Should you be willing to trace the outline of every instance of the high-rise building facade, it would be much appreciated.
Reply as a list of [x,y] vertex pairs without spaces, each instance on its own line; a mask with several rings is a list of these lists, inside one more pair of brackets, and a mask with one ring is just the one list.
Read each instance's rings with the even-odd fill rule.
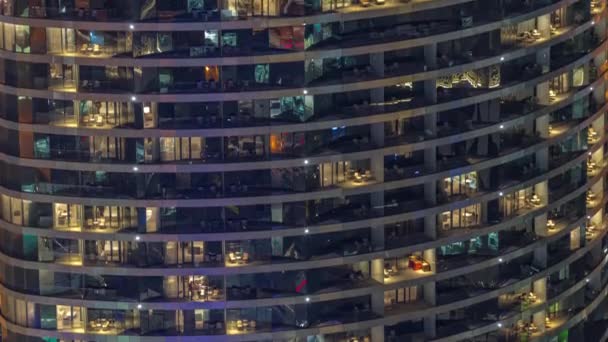
[[606,173],[607,13],[605,0],[1,0],[0,6],[0,322],[3,342],[74,341],[274,341],[285,342],[476,341],[598,341],[605,337],[608,250],[605,185]]

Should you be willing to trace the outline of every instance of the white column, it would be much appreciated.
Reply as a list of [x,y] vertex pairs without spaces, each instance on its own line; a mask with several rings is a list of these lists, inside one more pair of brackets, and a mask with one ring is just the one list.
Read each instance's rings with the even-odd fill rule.
[[[377,182],[384,182],[384,155],[380,154],[375,154],[370,159],[370,163],[372,174]],[[384,229],[384,225],[373,225],[371,228],[372,244],[375,250],[384,250],[385,246],[384,241],[385,234]],[[384,147],[385,142],[384,123],[376,123],[371,125],[371,140],[376,148]],[[373,292],[371,296],[372,309],[374,313],[383,316],[384,314],[384,293],[381,288]],[[375,53],[370,55],[370,64],[375,74],[380,77],[384,76],[384,53]],[[371,265],[373,279],[380,283],[384,283],[384,259],[381,258],[372,260]],[[373,342],[384,342],[384,325],[371,327],[371,337]],[[371,194],[371,206],[375,208],[382,208],[384,205],[384,191],[379,191]],[[384,88],[375,88],[370,91],[371,103],[384,103]]]
[[541,35],[541,39],[546,39],[550,38],[550,27],[551,25],[550,14],[547,14],[537,17],[537,29]]

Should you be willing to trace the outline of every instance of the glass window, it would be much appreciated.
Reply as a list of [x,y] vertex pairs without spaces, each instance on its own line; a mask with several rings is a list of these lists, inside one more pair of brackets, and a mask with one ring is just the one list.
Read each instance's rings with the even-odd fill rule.
[[146,208],[146,231],[149,232],[156,232],[160,226],[159,217],[159,212],[158,208]]
[[440,216],[440,225],[441,229],[446,230],[454,228],[459,228],[475,226],[481,224],[480,204],[476,204],[467,207],[450,211],[443,212]]
[[385,291],[384,296],[384,302],[385,306],[393,305],[399,303],[407,303],[416,301],[418,298],[418,286],[411,286],[413,287],[399,288],[395,290]]
[[585,77],[585,66],[581,66],[573,70],[573,86],[577,87],[582,86],[584,85]]
[[186,160],[195,159],[201,159],[203,148],[203,141],[201,137],[160,137],[160,157],[162,161]]
[[304,45],[305,26],[285,26],[287,27],[269,28],[269,43],[271,47],[280,49],[291,50],[304,50],[305,44]]
[[15,302],[15,323],[16,323],[23,326],[27,326],[27,314],[26,303],[25,301],[20,299],[16,299]]
[[53,213],[54,223],[54,227],[59,229],[64,228],[80,227],[81,219],[81,206],[79,205],[69,204],[55,203]]
[[4,27],[4,33],[5,49],[11,51],[15,51],[15,25],[11,24],[6,24],[5,22]]
[[30,53],[30,27],[25,25],[15,25],[15,52]]
[[57,317],[57,329],[59,330],[79,328],[83,328],[83,316],[82,314],[85,309],[80,307],[60,305],[57,305],[56,311]]
[[1,48],[5,49],[4,42],[4,25],[0,24],[0,48]]
[[115,137],[110,137],[96,136],[94,137],[90,137],[91,142],[90,147],[90,151],[92,158],[97,160],[102,159],[108,159],[121,158],[124,146],[122,144],[121,138]]
[[209,311],[207,310],[202,309],[198,309],[194,311],[195,323],[195,329],[200,330],[204,329],[205,325],[205,322],[209,320]]
[[508,216],[512,215],[521,209],[525,208],[530,200],[536,201],[537,196],[533,199],[534,195],[532,189],[523,189],[510,194],[506,194],[506,195],[500,198],[500,208],[502,212],[503,216]]
[[262,83],[266,84],[269,83],[269,64],[259,64],[255,66],[255,68],[254,75],[256,84],[257,83]]
[[173,38],[171,33],[164,33],[161,32],[157,33],[157,45],[156,50],[161,53],[164,52],[173,50]]
[[476,172],[473,172],[465,174],[446,178],[443,181],[443,188],[447,196],[461,195],[469,195],[477,191],[477,176]]
[[322,0],[322,11],[331,11],[349,6],[350,4],[350,0]]
[[11,222],[15,224],[22,225],[23,223],[23,209],[21,206],[21,199],[17,198],[11,198],[11,207],[12,213],[11,218]]

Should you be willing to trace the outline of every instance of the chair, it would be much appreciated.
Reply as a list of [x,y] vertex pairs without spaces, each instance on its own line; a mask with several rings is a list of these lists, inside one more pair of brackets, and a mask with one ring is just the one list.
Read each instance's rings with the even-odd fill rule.
[[243,262],[247,263],[249,259],[249,254],[246,252],[244,252],[242,258]]
[[243,322],[242,320],[238,320],[236,325],[238,330],[242,330],[243,328]]
[[256,328],[256,321],[252,320],[249,323],[249,328],[250,326],[251,330],[255,330]]
[[96,44],[93,44],[93,54],[97,55],[101,54],[101,50],[100,45]]
[[229,255],[229,261],[232,263],[236,262],[235,261],[235,254],[234,252],[230,252]]

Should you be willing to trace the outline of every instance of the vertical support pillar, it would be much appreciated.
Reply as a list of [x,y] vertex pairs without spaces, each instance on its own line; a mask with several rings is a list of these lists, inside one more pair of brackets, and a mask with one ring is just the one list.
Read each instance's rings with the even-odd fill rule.
[[[546,302],[547,298],[547,278],[543,278],[536,280],[533,284],[533,291],[536,296],[540,302]],[[545,310],[541,310],[534,313],[532,317],[533,323],[537,326],[540,331],[545,331],[545,314],[546,316]]]
[[[376,181],[380,182],[384,182],[384,155],[380,155],[374,154],[370,159],[371,172]],[[376,148],[384,147],[385,141],[385,125],[382,121],[381,123],[375,123],[371,125],[371,141]],[[375,250],[384,250],[384,238],[385,236],[384,225],[373,225],[371,229],[372,245]],[[380,289],[376,289],[371,296],[371,305],[374,313],[383,316],[384,314],[384,292]],[[380,77],[384,76],[384,53],[375,53],[370,55],[370,64],[375,74]],[[384,258],[371,260],[372,278],[380,283],[384,283]],[[374,208],[383,208],[384,204],[384,191],[378,191],[371,194],[371,206]],[[384,325],[371,327],[371,338],[373,342],[384,342]],[[370,92],[371,103],[384,103],[384,88],[374,88]]]

